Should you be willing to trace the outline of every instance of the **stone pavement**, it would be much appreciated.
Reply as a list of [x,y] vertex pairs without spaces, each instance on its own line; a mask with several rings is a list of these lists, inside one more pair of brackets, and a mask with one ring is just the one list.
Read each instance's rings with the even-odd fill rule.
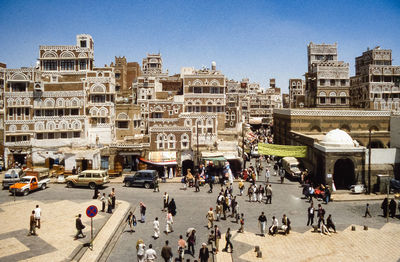
[[[380,229],[370,228],[365,232],[361,226],[356,226],[356,231],[352,231],[350,226],[336,234],[332,232],[331,236],[315,233],[310,230],[303,233],[293,232],[286,236],[282,235],[270,236],[263,237],[250,232],[246,232],[242,234],[233,233],[233,245],[244,245],[248,247],[248,251],[242,254],[235,254],[234,257],[242,261],[343,261],[399,261],[400,255],[400,251],[398,243],[400,232],[400,224],[387,223]],[[219,252],[216,257],[218,262],[228,262],[233,261],[230,253],[223,252]],[[257,258],[254,249],[257,244],[262,252],[262,258]],[[224,234],[220,245],[225,246]]]
[[[70,260],[70,256],[75,253],[81,248],[84,243],[90,242],[90,218],[87,217],[85,212],[88,205],[96,205],[101,208],[99,200],[79,201],[80,202],[66,200],[45,202],[28,200],[19,200],[15,202],[9,202],[0,205],[0,220],[3,224],[0,228],[0,261],[61,261]],[[123,208],[117,207],[112,217],[110,214],[100,212],[93,220],[95,237],[100,230],[99,238],[94,241],[95,248],[104,242],[103,230],[109,233],[108,224],[117,219],[118,213],[121,213]],[[31,212],[38,203],[42,211],[41,222],[41,228],[36,230],[38,236],[27,236],[29,228],[29,219]],[[82,213],[82,221],[87,227],[83,230],[86,238],[75,241],[73,238],[76,232],[75,225],[76,214]],[[127,204],[120,204],[121,207]],[[103,227],[105,223],[107,227]]]

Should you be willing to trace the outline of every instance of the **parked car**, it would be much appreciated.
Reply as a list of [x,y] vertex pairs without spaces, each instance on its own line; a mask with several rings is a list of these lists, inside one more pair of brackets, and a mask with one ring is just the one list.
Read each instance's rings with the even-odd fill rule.
[[8,188],[12,185],[20,181],[21,177],[23,176],[23,172],[22,169],[17,168],[13,169],[8,169],[4,175],[2,183],[3,189]]
[[128,187],[133,186],[137,186],[144,187],[147,189],[153,187],[154,187],[155,181],[159,178],[158,176],[158,172],[154,170],[139,170],[141,171],[137,171],[134,175],[131,175],[125,176],[123,183]]
[[87,187],[87,185],[90,189],[94,189],[110,182],[108,174],[106,170],[86,170],[81,172],[81,173],[77,175],[73,175],[69,176],[65,179],[68,187],[83,186]]
[[50,182],[50,178],[40,178],[37,176],[25,176],[21,178],[19,182],[9,187],[9,192],[12,194],[22,194],[25,196],[29,194],[31,192],[38,189],[44,190]]
[[288,175],[293,178],[300,178],[301,174],[301,171],[299,167],[300,164],[298,160],[294,157],[285,157],[283,158],[282,159],[282,166],[286,173]]

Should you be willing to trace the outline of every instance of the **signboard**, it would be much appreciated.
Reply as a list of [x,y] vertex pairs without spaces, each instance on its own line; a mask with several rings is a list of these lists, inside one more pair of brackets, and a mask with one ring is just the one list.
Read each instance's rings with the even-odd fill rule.
[[300,146],[282,145],[270,144],[262,143],[258,143],[258,150],[259,154],[264,155],[271,155],[285,157],[292,157],[305,158],[307,155],[307,146]]
[[86,215],[91,218],[92,218],[97,215],[98,211],[97,207],[93,205],[92,205],[88,207],[86,211]]

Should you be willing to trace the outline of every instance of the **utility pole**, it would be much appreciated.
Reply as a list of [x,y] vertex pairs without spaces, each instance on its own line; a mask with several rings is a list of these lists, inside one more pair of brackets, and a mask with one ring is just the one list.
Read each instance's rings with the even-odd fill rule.
[[198,129],[199,120],[197,120],[196,125],[197,141],[197,165],[198,167],[200,162],[199,151],[199,127]]
[[245,142],[244,133],[245,123],[242,123],[242,151],[243,167],[243,171],[246,167],[245,151],[244,151],[245,149]]
[[369,147],[368,164],[368,194],[372,193],[371,192],[371,135],[372,131],[373,130],[369,129]]

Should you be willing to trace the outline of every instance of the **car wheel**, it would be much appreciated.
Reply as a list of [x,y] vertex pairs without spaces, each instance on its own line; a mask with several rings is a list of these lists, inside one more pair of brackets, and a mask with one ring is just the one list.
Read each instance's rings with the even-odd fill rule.
[[96,188],[96,184],[92,182],[90,183],[89,184],[89,188],[94,190]]
[[42,184],[41,189],[42,190],[46,189],[46,184],[44,184],[46,183]]
[[29,189],[25,189],[23,192],[24,197],[25,196],[29,194]]
[[150,184],[149,183],[145,183],[144,186],[147,190],[148,189],[150,188]]
[[74,183],[72,181],[68,181],[67,183],[67,187],[70,188],[74,187]]
[[125,183],[125,187],[130,187],[131,186],[131,182],[130,181],[126,181]]

